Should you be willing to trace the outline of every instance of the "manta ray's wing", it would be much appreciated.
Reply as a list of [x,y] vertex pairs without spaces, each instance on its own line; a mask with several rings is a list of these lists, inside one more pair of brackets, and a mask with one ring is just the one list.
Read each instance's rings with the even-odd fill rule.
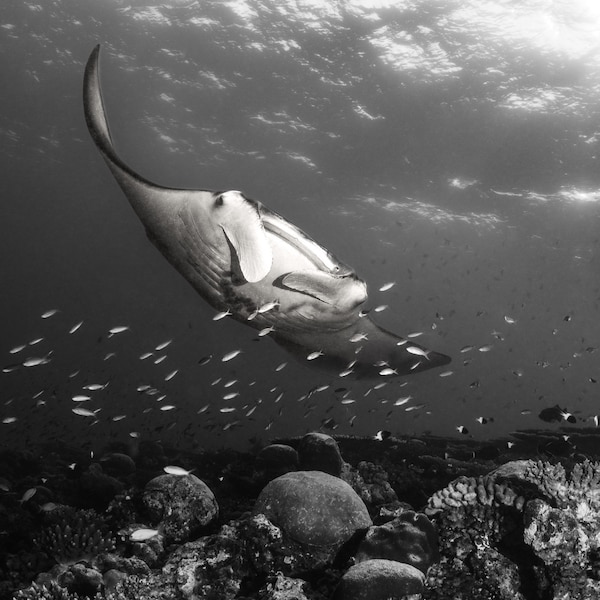
[[278,339],[275,333],[275,339],[298,358],[306,362],[306,357],[312,352],[319,351],[323,354],[317,359],[310,362],[310,367],[322,367],[329,371],[364,377],[376,377],[384,374],[396,376],[409,375],[445,365],[451,362],[451,358],[447,355],[429,350],[380,327],[367,316],[358,318],[351,326],[338,331],[311,332],[309,336],[297,335],[295,341]]

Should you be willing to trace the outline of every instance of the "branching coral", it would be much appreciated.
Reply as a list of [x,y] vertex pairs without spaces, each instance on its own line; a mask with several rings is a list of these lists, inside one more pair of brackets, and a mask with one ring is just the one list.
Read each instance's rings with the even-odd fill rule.
[[66,510],[53,517],[55,522],[44,528],[36,541],[38,547],[62,565],[71,565],[84,561],[90,562],[101,553],[113,551],[115,545],[115,541],[100,516],[94,510],[82,510],[76,511]]
[[[17,592],[14,597],[14,600],[80,600],[80,596],[78,594],[72,593],[54,582],[51,582],[47,585],[39,585],[35,583],[28,587]],[[100,600],[101,596],[96,596],[96,600]]]

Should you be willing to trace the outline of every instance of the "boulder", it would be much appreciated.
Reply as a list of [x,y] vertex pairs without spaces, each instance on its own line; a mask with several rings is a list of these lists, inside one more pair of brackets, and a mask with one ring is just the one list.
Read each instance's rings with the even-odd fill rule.
[[365,504],[351,487],[341,479],[320,471],[299,471],[285,474],[271,481],[261,492],[255,504],[254,514],[262,513],[292,539],[305,546],[312,546],[322,548],[338,548],[357,531],[371,526],[372,522]]
[[411,565],[384,559],[373,559],[362,562],[351,567],[343,576],[334,593],[333,600],[395,600],[420,599],[424,588],[424,576],[422,572]]
[[182,476],[166,474],[157,477],[148,482],[143,493],[142,501],[152,522],[158,525],[168,542],[183,542],[191,539],[218,516],[218,505],[212,492],[205,483],[192,474]]

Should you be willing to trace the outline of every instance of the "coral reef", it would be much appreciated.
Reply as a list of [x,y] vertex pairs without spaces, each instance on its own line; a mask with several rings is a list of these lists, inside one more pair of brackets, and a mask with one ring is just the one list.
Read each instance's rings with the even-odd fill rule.
[[600,587],[596,566],[600,542],[600,464],[585,460],[568,470],[563,465],[539,461],[523,460],[505,464],[485,477],[461,477],[431,497],[425,511],[433,518],[440,533],[441,563],[433,568],[428,579],[428,598],[487,598],[491,599],[530,598],[585,600],[596,596]]
[[[487,464],[488,475],[481,475],[485,463],[447,460],[444,447],[427,447],[413,440],[405,442],[344,439],[338,447],[332,437],[308,436],[335,459],[343,447],[343,464],[338,478],[321,470],[300,471],[294,442],[269,445],[252,455],[223,452],[202,458],[179,454],[156,444],[148,461],[137,454],[135,462],[114,448],[98,461],[67,470],[67,460],[55,451],[51,464],[25,457],[28,473],[19,481],[13,470],[6,471],[0,503],[0,600],[76,600],[89,598],[111,600],[197,600],[371,600],[414,597],[429,600],[589,600],[600,597],[600,464],[588,460],[555,462],[516,460],[498,466]],[[89,505],[89,478],[105,490],[102,513],[74,507]],[[198,475],[156,475],[167,464],[193,468]],[[453,449],[467,457],[467,449]]]

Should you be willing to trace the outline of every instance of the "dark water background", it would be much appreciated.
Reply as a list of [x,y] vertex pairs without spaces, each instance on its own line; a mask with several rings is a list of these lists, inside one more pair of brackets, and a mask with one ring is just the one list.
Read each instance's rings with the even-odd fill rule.
[[[0,378],[0,443],[20,447],[57,438],[94,444],[137,434],[184,446],[243,447],[249,439],[301,434],[314,429],[371,436],[382,428],[400,434],[468,435],[484,440],[526,428],[570,426],[569,422],[545,423],[537,417],[541,409],[558,404],[576,416],[576,427],[596,427],[600,381],[600,178],[598,152],[600,129],[600,8],[593,2],[463,2],[216,2],[17,1],[2,4],[0,34],[3,81],[0,116],[2,180],[0,267],[2,273],[0,354],[6,371]],[[90,139],[83,119],[81,96],[82,66],[96,43],[102,43],[101,76],[109,120],[119,153],[140,173],[165,186],[242,190],[293,222],[357,271],[369,286],[369,306],[390,305],[374,319],[400,335],[423,331],[417,342],[452,356],[451,375],[440,378],[440,370],[389,381],[385,387],[368,392],[377,382],[355,382],[307,369],[266,338],[231,320],[212,321],[213,311],[154,249]],[[93,397],[80,405],[98,411],[96,419],[72,414],[76,393]],[[51,352],[47,365],[7,368]],[[172,338],[170,346],[143,362],[139,356]],[[226,364],[220,357],[238,347],[244,353]],[[86,392],[83,385],[108,382],[106,389]],[[109,338],[109,329],[124,324],[131,329]],[[398,282],[389,292],[377,291],[388,280]],[[157,393],[137,392],[138,386],[151,386]],[[52,308],[60,311],[45,320],[40,316]],[[399,407],[393,402],[409,395],[413,398]],[[315,387],[330,386],[305,398]]]

